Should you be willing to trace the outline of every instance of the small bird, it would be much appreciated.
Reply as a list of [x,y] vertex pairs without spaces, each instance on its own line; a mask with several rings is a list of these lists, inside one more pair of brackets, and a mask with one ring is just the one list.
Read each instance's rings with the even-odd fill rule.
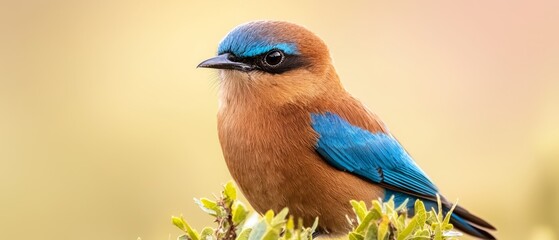
[[[219,44],[217,56],[201,62],[198,67],[219,69],[219,95],[218,128],[219,138],[228,169],[251,205],[261,213],[270,209],[278,211],[287,206],[294,216],[302,218],[306,223],[311,223],[319,216],[319,233],[333,236],[347,234],[351,227],[345,216],[353,216],[349,200],[394,199],[396,204],[402,204],[407,199],[411,210],[416,199],[421,199],[429,210],[436,206],[438,189],[390,132],[381,120],[344,89],[335,70],[327,47],[321,39],[305,28],[295,24],[281,21],[254,21],[235,27]],[[492,225],[458,205],[452,214],[451,222],[457,229],[481,239],[496,239],[485,229],[496,230]],[[453,204],[442,197],[443,211],[447,212]]]

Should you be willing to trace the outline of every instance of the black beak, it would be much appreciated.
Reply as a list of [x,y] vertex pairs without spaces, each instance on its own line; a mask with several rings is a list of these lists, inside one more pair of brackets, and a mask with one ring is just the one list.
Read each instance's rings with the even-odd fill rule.
[[197,67],[206,68],[224,69],[239,70],[245,72],[251,71],[255,67],[246,63],[234,61],[235,57],[229,53],[225,53],[206,60],[200,63]]

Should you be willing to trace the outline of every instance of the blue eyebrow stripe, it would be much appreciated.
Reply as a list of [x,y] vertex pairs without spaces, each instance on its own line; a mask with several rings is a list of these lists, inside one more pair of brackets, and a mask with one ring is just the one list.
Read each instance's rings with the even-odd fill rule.
[[293,55],[299,53],[295,45],[296,44],[288,43],[278,43],[278,44],[262,46],[254,46],[248,49],[241,54],[242,57],[252,57],[260,55],[270,51],[274,49],[277,49],[282,51],[287,54]]

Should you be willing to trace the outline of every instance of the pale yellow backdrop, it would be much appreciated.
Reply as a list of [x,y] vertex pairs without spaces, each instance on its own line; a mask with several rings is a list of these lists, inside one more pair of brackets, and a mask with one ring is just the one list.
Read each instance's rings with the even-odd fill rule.
[[486,218],[500,229],[496,235],[502,239],[556,239],[559,227],[559,1],[410,1],[406,3],[391,1],[180,1],[12,1],[0,0],[0,239],[136,239],[151,240],[174,239],[180,233],[170,223],[170,216],[183,213],[197,228],[212,222],[192,203],[192,197],[217,195],[221,184],[230,179],[221,154],[216,132],[217,78],[214,71],[194,68],[199,62],[215,54],[217,44],[232,27],[247,21],[261,19],[287,20],[309,27],[327,42],[345,87],[383,118],[393,132],[450,199],[459,198],[462,205]]

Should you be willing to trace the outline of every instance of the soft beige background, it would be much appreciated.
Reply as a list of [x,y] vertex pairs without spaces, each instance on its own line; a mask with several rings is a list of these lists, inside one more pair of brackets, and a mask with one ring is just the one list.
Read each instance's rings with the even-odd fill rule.
[[230,179],[221,155],[216,132],[216,73],[210,70],[194,68],[199,62],[213,55],[220,40],[233,26],[258,18],[287,20],[307,26],[327,42],[342,80],[348,89],[382,117],[394,133],[450,199],[460,198],[461,204],[489,220],[499,228],[496,235],[502,239],[556,239],[559,227],[559,1],[414,1],[407,3],[360,1],[188,1],[12,1],[0,0],[0,239],[130,239],[157,240],[175,238],[179,232],[170,223],[170,216],[183,213],[197,228],[212,222],[192,202],[193,197],[208,196],[219,192],[221,184]]

